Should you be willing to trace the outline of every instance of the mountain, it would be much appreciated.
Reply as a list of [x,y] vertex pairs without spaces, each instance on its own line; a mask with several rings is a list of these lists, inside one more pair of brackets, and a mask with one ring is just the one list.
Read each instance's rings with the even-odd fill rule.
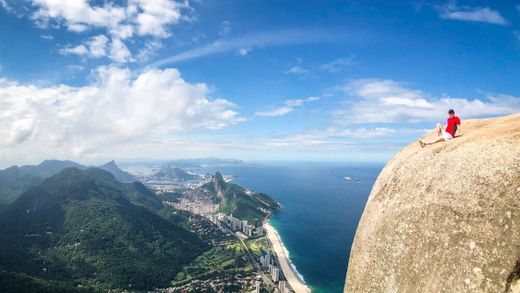
[[[35,186],[42,182],[44,179],[56,174],[64,169],[72,167],[82,170],[86,169],[89,167],[67,160],[63,161],[57,160],[46,160],[37,165],[13,166],[4,170],[0,170],[0,210],[15,200],[19,196],[30,188]],[[119,168],[114,161],[111,161],[106,164],[98,167],[111,173],[121,182],[132,182],[137,181],[135,177]]]
[[113,160],[103,165],[98,167],[99,168],[107,171],[113,174],[118,181],[123,182],[133,182],[138,180],[134,177],[134,176],[127,172],[120,169],[118,165]]
[[181,169],[176,167],[172,167],[172,165],[168,164],[164,164],[159,171],[151,176],[150,178],[154,180],[164,180],[181,181],[185,181],[194,180],[199,178],[199,176],[194,174],[189,173]]
[[38,185],[42,180],[42,178],[28,173],[23,172],[20,168],[16,166],[12,166],[4,170],[0,170],[0,210],[12,202],[21,194],[25,191],[34,186]]
[[25,173],[40,177],[45,178],[49,177],[63,170],[63,169],[73,167],[82,170],[86,169],[87,167],[77,163],[67,160],[45,160],[37,165],[28,165],[20,167],[20,170]]
[[[382,171],[373,187],[357,230],[351,251],[345,288],[345,292],[520,292],[520,114],[500,118],[462,121],[464,135],[449,141],[421,148],[417,142],[408,145],[390,160]],[[427,139],[432,139],[435,135],[434,130],[427,135]]]
[[227,184],[223,178],[222,174],[220,172],[216,172],[214,176],[212,176],[211,181],[212,184],[218,198],[220,199],[224,199],[224,195],[227,188]]
[[[49,288],[83,288],[105,291],[111,288],[142,290],[166,287],[184,265],[199,255],[207,247],[197,236],[159,215],[161,207],[158,201],[140,182],[125,184],[118,181],[109,172],[95,168],[80,170],[76,168],[67,168],[24,193],[0,213],[0,286],[8,286],[10,291],[25,291],[33,286],[37,292]],[[21,282],[6,281],[7,278]]]
[[74,167],[80,169],[86,169],[86,167],[71,161],[46,160],[37,165],[13,166],[4,170],[0,170],[0,210],[15,200],[20,194],[37,185],[44,179],[53,175],[68,167]]
[[216,172],[211,181],[202,187],[212,197],[215,202],[219,204],[219,210],[224,213],[231,214],[237,218],[246,220],[251,224],[255,224],[262,221],[273,212],[281,208],[281,205],[269,196],[263,193],[259,193],[248,190],[232,183],[225,182],[222,176],[219,172]]

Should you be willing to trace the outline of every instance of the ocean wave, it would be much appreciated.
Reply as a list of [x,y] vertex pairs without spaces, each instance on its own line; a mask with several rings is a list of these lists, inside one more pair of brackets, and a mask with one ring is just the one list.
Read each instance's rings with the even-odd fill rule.
[[288,249],[286,247],[278,231],[271,223],[271,227],[272,226],[277,238],[278,238],[285,255],[287,255],[286,256],[293,271],[300,281],[306,285],[307,285],[303,276],[297,269],[295,265],[290,258],[290,254]]

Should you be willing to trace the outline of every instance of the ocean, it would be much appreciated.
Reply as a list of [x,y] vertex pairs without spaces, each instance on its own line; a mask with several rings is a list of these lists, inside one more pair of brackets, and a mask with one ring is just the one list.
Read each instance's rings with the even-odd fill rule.
[[343,292],[344,283],[350,249],[359,220],[371,189],[383,165],[352,163],[294,163],[258,163],[235,166],[206,167],[201,171],[214,172],[218,170],[225,175],[238,175],[232,182],[254,190],[269,194],[283,205],[283,209],[272,216],[270,222],[278,231],[289,254],[291,261],[305,281],[314,292]]

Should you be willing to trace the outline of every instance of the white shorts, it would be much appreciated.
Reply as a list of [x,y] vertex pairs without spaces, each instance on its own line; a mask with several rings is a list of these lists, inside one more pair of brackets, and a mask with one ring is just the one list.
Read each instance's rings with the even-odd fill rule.
[[442,137],[447,141],[451,140],[452,138],[453,140],[453,136],[449,133],[445,131],[442,132]]

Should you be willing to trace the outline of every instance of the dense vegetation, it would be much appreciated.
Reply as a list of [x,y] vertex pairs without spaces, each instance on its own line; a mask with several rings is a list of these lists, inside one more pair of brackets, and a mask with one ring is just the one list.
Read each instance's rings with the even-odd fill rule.
[[[56,174],[64,169],[73,167],[82,170],[89,168],[83,165],[67,160],[63,161],[57,160],[46,160],[37,165],[13,166],[4,170],[0,170],[0,210],[14,201],[23,193],[33,187],[38,185],[45,179]],[[134,177],[128,173],[122,170],[116,165],[114,161],[98,167],[113,174],[118,181],[125,182],[131,182],[136,181]]]
[[262,221],[272,212],[281,208],[281,205],[272,198],[266,194],[249,191],[233,183],[225,182],[221,174],[217,172],[212,181],[204,186],[215,201],[219,203],[219,208],[221,212],[231,214],[237,218],[246,220],[251,224],[256,224]]
[[[158,199],[140,183],[123,184],[115,180],[113,175],[99,169],[90,169],[83,171],[70,167],[45,180],[39,185],[23,194],[0,214],[0,286],[4,287],[6,278],[13,278],[23,284],[46,291],[46,288],[54,288],[58,291],[73,288],[84,290],[116,288],[137,289],[151,289],[155,287],[166,287],[184,265],[190,262],[207,249],[207,245],[200,241],[196,235],[180,227],[162,216],[164,210]],[[13,286],[11,291],[19,291]]]
[[194,261],[188,265],[184,267],[182,271],[178,273],[175,279],[174,285],[181,285],[193,279],[208,279],[212,277],[229,275],[232,276],[241,273],[245,273],[254,271],[254,267],[247,259],[245,248],[241,245],[239,241],[236,239],[225,244],[214,247],[205,252]]

